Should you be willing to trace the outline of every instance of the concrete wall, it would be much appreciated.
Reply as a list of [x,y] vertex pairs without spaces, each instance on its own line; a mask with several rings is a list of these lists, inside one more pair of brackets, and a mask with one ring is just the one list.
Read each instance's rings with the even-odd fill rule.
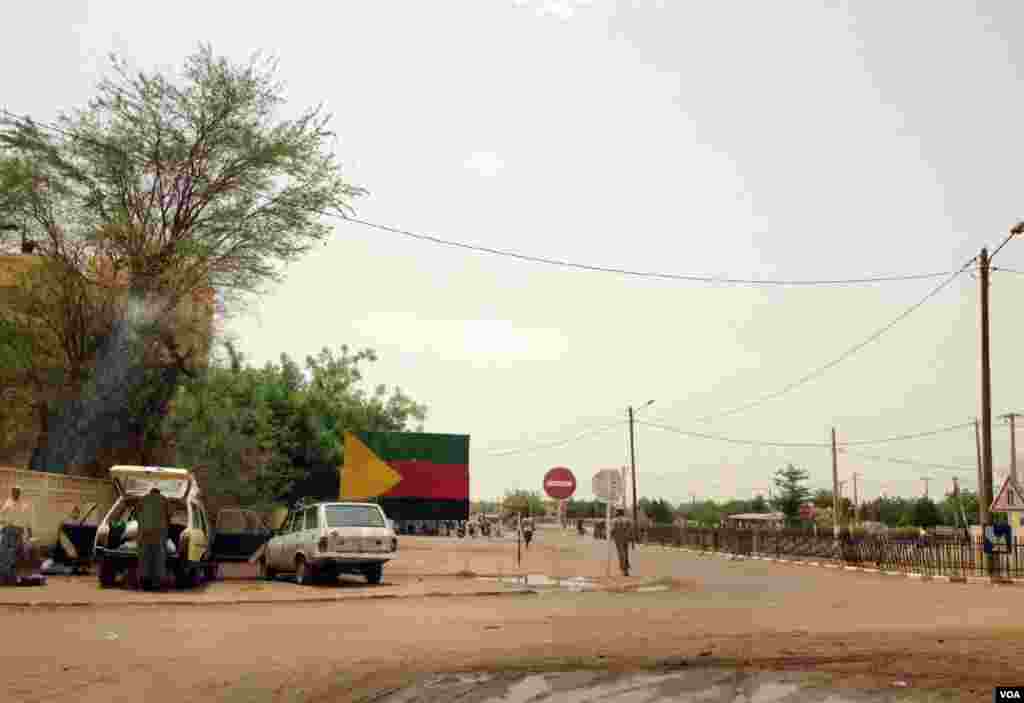
[[17,484],[22,490],[23,497],[29,500],[33,507],[33,532],[37,545],[52,546],[56,541],[60,524],[69,514],[75,506],[83,506],[90,503],[98,503],[98,508],[93,514],[92,522],[101,520],[116,500],[116,492],[110,480],[20,470],[12,467],[0,467],[0,503],[10,497],[11,487]]

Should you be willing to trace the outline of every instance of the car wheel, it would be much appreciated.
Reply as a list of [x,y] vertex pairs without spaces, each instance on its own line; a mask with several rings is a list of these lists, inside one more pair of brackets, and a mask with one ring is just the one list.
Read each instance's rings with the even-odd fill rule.
[[115,586],[116,575],[116,571],[113,564],[109,560],[103,559],[98,563],[98,577],[101,587],[107,588]]
[[324,567],[317,572],[316,577],[316,582],[323,585],[332,585],[337,581],[338,575],[338,571],[331,567]]
[[295,576],[297,584],[307,586],[312,584],[314,580],[314,571],[311,566],[307,564],[306,560],[301,556],[297,558]]
[[269,567],[265,556],[258,561],[258,570],[259,578],[264,580],[271,581],[276,577],[276,571]]
[[381,583],[383,574],[383,566],[378,564],[367,568],[364,573],[368,583],[372,585],[377,585]]

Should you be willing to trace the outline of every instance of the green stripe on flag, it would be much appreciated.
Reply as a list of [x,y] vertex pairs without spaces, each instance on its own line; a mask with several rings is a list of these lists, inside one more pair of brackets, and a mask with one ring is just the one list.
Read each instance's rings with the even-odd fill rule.
[[427,461],[438,464],[455,465],[469,465],[469,435],[390,432],[360,432],[355,434],[384,462],[416,460]]

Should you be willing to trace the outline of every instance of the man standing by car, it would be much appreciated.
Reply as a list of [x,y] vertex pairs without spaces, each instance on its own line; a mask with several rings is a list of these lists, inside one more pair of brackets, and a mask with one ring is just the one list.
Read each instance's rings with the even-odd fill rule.
[[166,501],[157,488],[153,487],[142,500],[139,513],[139,562],[141,582],[144,589],[162,589],[166,564],[166,544],[169,522],[169,515]]
[[16,575],[20,565],[23,569],[25,564],[31,561],[32,551],[31,547],[32,527],[32,507],[28,500],[23,498],[20,487],[14,486],[11,490],[11,495],[0,508],[0,526],[5,529],[4,543],[5,547],[11,550],[10,557],[13,561],[10,567],[9,577],[16,580]]

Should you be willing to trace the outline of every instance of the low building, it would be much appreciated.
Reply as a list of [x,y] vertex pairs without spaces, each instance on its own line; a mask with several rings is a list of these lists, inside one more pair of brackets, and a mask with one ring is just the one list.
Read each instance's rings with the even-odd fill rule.
[[774,512],[772,513],[749,513],[733,514],[725,517],[723,521],[723,526],[728,528],[741,529],[780,529],[784,526],[785,520],[784,514],[780,512]]

